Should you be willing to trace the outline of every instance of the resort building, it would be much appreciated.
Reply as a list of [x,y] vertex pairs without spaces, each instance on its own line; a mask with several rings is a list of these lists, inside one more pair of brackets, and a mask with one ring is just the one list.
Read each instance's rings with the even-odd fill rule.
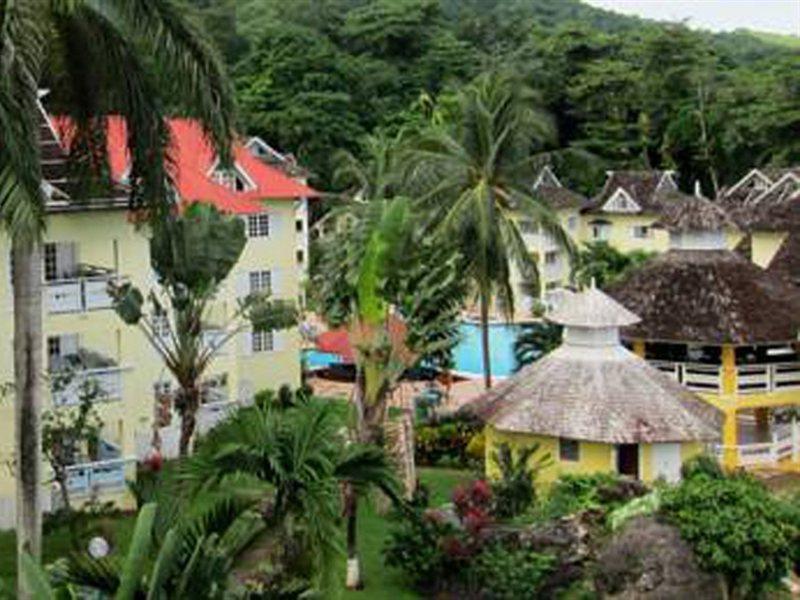
[[721,204],[699,199],[677,206],[662,217],[661,224],[669,233],[671,250],[651,260],[608,289],[608,293],[627,308],[642,317],[640,322],[623,327],[622,338],[637,354],[724,412],[723,443],[718,450],[726,467],[797,468],[800,464],[800,430],[792,415],[800,403],[800,356],[798,352],[798,332],[800,328],[800,296],[795,288],[738,253],[727,249],[725,232],[732,224]]
[[[538,223],[527,215],[521,214],[518,219],[518,226],[526,246],[536,261],[540,277],[540,288],[537,298],[548,302],[554,297],[554,292],[568,285],[570,281],[572,267],[568,251],[552,236],[546,232],[542,231]],[[550,166],[545,166],[538,175],[533,187],[533,194],[549,208],[553,211],[559,222],[573,244],[577,243],[581,230],[580,210],[586,201],[584,197],[562,185]],[[529,317],[534,306],[533,295],[517,269],[512,268],[512,283],[517,297],[521,299],[520,308],[524,317]]]
[[682,462],[706,450],[707,445],[718,440],[722,417],[718,410],[622,346],[619,328],[637,325],[639,318],[598,289],[593,288],[577,293],[567,293],[547,318],[564,326],[562,345],[541,359],[527,366],[480,397],[468,408],[486,421],[486,467],[489,478],[498,475],[493,457],[502,443],[515,448],[540,446],[532,460],[548,456],[550,460],[538,479],[547,484],[563,473],[584,474],[599,472],[616,472],[646,481],[662,478],[668,481],[679,480]]
[[[110,281],[131,281],[143,290],[151,289],[156,280],[150,265],[147,229],[131,222],[126,188],[130,164],[125,148],[125,123],[114,117],[108,119],[107,142],[109,169],[114,182],[103,197],[78,198],[69,173],[69,123],[48,117],[42,108],[40,138],[45,191],[47,196],[43,257],[44,296],[43,301],[44,352],[51,392],[45,410],[77,405],[82,381],[95,380],[103,393],[97,405],[104,424],[100,448],[91,456],[80,456],[69,470],[69,488],[77,503],[97,493],[103,500],[124,498],[126,478],[133,477],[135,457],[142,457],[149,447],[156,394],[167,397],[176,387],[157,355],[137,328],[125,325],[113,310],[107,288]],[[237,307],[237,299],[253,291],[268,290],[275,298],[298,299],[307,256],[297,250],[306,247],[308,200],[319,194],[281,169],[263,162],[242,144],[235,144],[231,168],[222,168],[197,122],[176,118],[169,123],[174,190],[180,202],[211,202],[223,211],[243,218],[248,238],[242,257],[214,304],[214,314],[223,318]],[[198,427],[202,431],[214,423],[232,406],[251,398],[260,389],[300,384],[299,334],[291,330],[278,332],[244,332],[228,344],[213,364],[206,382]],[[0,381],[13,381],[12,346],[13,310],[9,256],[10,240],[4,235],[0,237],[0,251],[7,259],[0,262],[0,278],[7,283],[1,299],[7,316],[0,324],[0,334],[7,340]],[[11,468],[0,468],[0,528],[14,526],[14,480]],[[0,402],[0,458],[5,466],[13,460],[13,402]],[[177,441],[177,417],[171,431],[165,431],[165,447]],[[57,383],[67,366],[73,374],[66,385]],[[210,323],[206,335],[218,334]]]

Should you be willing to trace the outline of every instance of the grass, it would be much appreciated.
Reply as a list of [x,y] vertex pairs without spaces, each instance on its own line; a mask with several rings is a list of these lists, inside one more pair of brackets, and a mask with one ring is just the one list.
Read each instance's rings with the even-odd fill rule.
[[[136,515],[130,514],[120,514],[112,516],[102,516],[87,519],[86,523],[82,525],[77,546],[84,549],[91,538],[97,535],[101,535],[109,541],[113,548],[127,548],[132,533]],[[71,553],[75,548],[72,541],[72,535],[69,529],[63,525],[43,534],[43,562],[46,564]],[[0,531],[0,580],[13,588],[16,582],[16,537],[14,531]]]
[[[346,599],[379,600],[402,600],[419,597],[409,590],[396,571],[389,569],[384,565],[382,552],[392,526],[390,521],[386,516],[380,515],[373,504],[365,503],[359,509],[359,540],[365,589],[361,591],[344,591],[341,597]],[[419,473],[421,483],[428,486],[431,494],[431,505],[435,506],[449,501],[453,488],[473,478],[469,471],[438,468],[420,468]]]

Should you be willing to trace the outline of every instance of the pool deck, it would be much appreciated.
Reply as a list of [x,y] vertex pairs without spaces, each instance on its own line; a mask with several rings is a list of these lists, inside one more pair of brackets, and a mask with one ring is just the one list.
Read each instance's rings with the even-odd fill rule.
[[[481,378],[461,380],[453,383],[448,396],[443,403],[443,407],[450,410],[456,410],[471,400],[479,396],[484,390],[483,383]],[[312,376],[308,381],[316,396],[350,398],[353,391],[353,383],[334,381]],[[390,406],[405,408],[409,407],[412,399],[428,387],[427,382],[402,382],[390,399]]]

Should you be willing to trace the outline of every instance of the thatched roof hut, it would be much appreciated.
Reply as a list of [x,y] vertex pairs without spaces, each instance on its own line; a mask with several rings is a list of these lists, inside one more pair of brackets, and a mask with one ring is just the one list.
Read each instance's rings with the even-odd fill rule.
[[552,321],[565,325],[564,344],[540,360],[526,367],[485,394],[470,407],[498,430],[612,444],[699,441],[710,441],[718,438],[721,413],[625,348],[619,343],[618,326],[637,322],[636,316],[600,291],[594,289],[570,295],[560,309],[549,316]]
[[611,296],[641,317],[640,323],[626,327],[622,332],[625,338],[655,341],[716,345],[729,343],[737,345],[796,342],[800,328],[800,294],[783,281],[734,252],[726,250],[671,250],[652,259],[606,290]]

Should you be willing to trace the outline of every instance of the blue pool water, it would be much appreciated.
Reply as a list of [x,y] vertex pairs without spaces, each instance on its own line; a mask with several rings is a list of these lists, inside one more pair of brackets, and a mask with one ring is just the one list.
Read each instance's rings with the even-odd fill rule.
[[[519,326],[506,324],[493,324],[489,326],[490,349],[490,358],[493,376],[504,377],[512,374],[515,366],[513,350],[513,345],[519,330]],[[472,323],[465,322],[459,325],[461,340],[454,350],[455,372],[477,376],[483,373],[483,362],[480,337],[480,325]],[[303,352],[307,367],[311,369],[318,368],[323,368],[341,361],[337,355],[313,350]]]

